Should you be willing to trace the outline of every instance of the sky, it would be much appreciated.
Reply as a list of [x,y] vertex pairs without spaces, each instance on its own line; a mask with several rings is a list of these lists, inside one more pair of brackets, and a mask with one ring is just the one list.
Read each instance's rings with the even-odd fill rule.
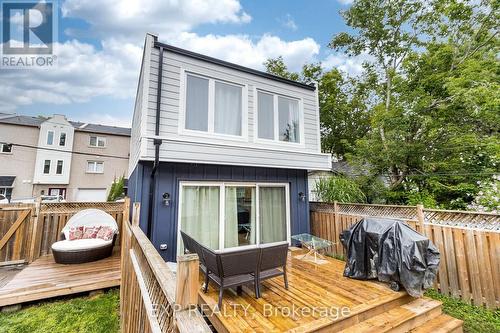
[[55,46],[59,66],[49,69],[10,70],[0,69],[0,112],[39,115],[64,114],[71,120],[130,127],[133,110],[145,34],[151,32],[158,34],[160,41],[242,65],[261,70],[266,59],[282,56],[289,69],[299,71],[304,63],[321,61],[325,69],[336,67],[353,75],[361,70],[362,58],[348,58],[327,48],[328,43],[334,34],[348,30],[339,12],[348,8],[352,0],[253,0],[140,0],[67,0],[58,2],[58,42]]

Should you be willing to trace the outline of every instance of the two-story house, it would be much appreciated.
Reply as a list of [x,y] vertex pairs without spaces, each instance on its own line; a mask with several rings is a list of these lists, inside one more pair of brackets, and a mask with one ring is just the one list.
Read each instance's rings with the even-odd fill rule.
[[133,119],[129,176],[129,194],[133,201],[141,201],[141,225],[166,260],[174,260],[180,248],[179,230],[183,230],[211,248],[222,249],[291,240],[291,235],[309,231],[308,170],[331,170],[331,156],[320,152],[320,138],[318,94],[315,86],[300,83],[161,43],[149,33],[146,37]]
[[128,165],[130,129],[69,121],[62,115],[55,115],[49,118],[34,117],[12,114],[0,114],[0,193],[12,200],[30,200],[42,195],[59,195],[69,201],[105,201],[110,187],[115,177],[126,176]]

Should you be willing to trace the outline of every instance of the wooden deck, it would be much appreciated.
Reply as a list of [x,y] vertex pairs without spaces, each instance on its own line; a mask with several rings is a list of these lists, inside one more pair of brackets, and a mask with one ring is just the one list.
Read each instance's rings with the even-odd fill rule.
[[113,255],[108,258],[94,262],[74,265],[68,265],[56,264],[53,259],[52,255],[42,256],[16,274],[7,284],[0,288],[0,307],[4,306],[45,299],[53,297],[61,296],[113,287],[120,285],[120,254],[119,249],[114,251]]
[[[217,289],[211,285],[207,294],[199,291],[199,298],[202,308],[218,332],[328,332],[334,331],[357,332],[384,332],[388,331],[407,332],[415,329],[419,332],[462,332],[462,322],[441,314],[441,303],[427,298],[413,299],[404,292],[393,292],[387,285],[376,282],[354,280],[343,277],[344,262],[328,258],[321,265],[300,259],[302,250],[289,251],[288,265],[289,279],[289,289],[285,290],[282,277],[273,278],[263,283],[261,299],[255,299],[252,286],[244,287],[241,297],[232,291],[225,292],[221,311],[216,311],[218,296]],[[436,331],[436,327],[445,327],[445,330]]]

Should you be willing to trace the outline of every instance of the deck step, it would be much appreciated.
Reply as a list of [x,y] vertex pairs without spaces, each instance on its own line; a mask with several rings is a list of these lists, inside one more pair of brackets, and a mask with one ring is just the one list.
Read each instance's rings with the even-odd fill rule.
[[349,332],[356,333],[379,332],[407,332],[418,327],[423,324],[441,315],[441,302],[423,297],[414,300],[406,304],[399,306],[361,322],[342,331],[345,333]]
[[441,315],[429,321],[423,325],[412,330],[411,329],[411,333],[463,333],[463,321],[452,317],[445,314],[441,314]]

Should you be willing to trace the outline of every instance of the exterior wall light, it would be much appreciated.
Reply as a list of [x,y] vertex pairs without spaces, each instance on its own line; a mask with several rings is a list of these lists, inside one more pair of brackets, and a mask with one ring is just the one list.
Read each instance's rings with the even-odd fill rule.
[[300,201],[304,201],[306,200],[306,196],[304,192],[299,192],[299,199]]

